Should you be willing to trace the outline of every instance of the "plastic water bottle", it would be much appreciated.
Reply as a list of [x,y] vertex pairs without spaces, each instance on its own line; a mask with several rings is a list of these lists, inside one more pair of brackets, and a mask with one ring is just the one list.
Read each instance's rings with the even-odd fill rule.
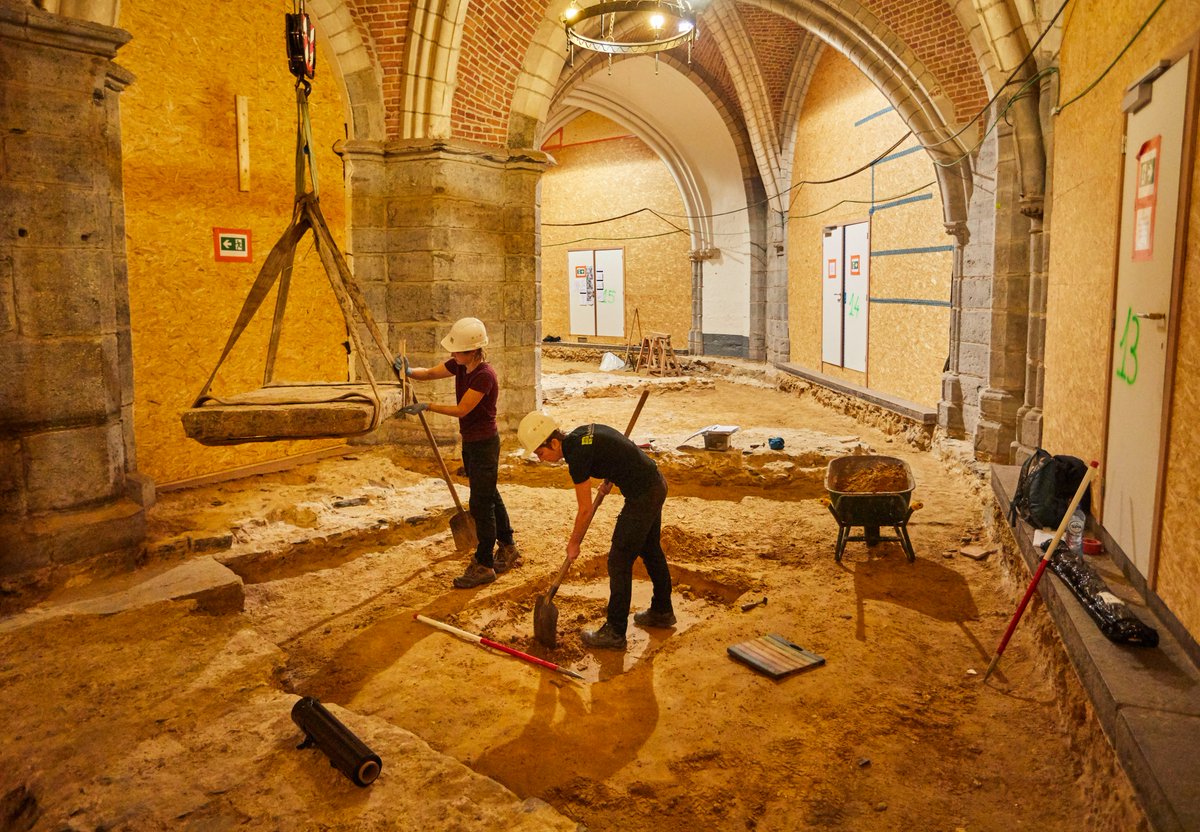
[[1073,553],[1078,554],[1082,554],[1082,543],[1083,535],[1086,523],[1085,513],[1080,509],[1076,509],[1072,515],[1067,527],[1065,538],[1068,549]]

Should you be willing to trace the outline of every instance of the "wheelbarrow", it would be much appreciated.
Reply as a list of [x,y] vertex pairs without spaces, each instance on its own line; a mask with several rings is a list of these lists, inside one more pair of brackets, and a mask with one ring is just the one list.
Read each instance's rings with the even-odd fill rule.
[[[922,505],[910,501],[916,483],[907,462],[894,457],[875,455],[849,455],[830,460],[824,483],[829,496],[822,500],[838,524],[838,535],[835,550],[835,561],[840,563],[847,542],[860,541],[871,547],[882,541],[896,541],[900,543],[910,564],[916,558],[907,530],[908,520]],[[889,525],[895,532],[895,536],[882,536],[880,529]],[[863,535],[851,535],[853,527],[863,527]]]

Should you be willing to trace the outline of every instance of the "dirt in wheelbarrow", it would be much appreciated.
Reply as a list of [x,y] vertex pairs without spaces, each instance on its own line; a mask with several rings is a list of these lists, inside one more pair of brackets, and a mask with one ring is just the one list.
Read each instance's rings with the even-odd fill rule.
[[[245,578],[245,610],[207,616],[182,601],[129,609],[116,615],[52,617],[56,603],[103,590],[103,580],[82,576],[31,620],[4,631],[0,655],[0,701],[10,739],[0,749],[0,828],[202,828],[683,830],[967,830],[1134,830],[1146,827],[1039,605],[1030,607],[995,676],[981,678],[1027,579],[1009,575],[991,519],[990,488],[962,448],[943,441],[918,451],[907,423],[883,415],[864,420],[852,401],[841,410],[802,389],[781,390],[754,365],[726,361],[719,376],[696,363],[682,378],[649,379],[548,359],[544,384],[549,412],[566,428],[597,421],[624,429],[642,384],[654,387],[632,436],[653,454],[670,485],[661,534],[674,581],[675,628],[660,631],[630,624],[626,651],[589,651],[578,634],[601,623],[608,595],[605,554],[622,498],[611,494],[557,596],[559,646],[549,651],[533,639],[533,606],[561,565],[576,503],[567,472],[503,452],[500,485],[525,562],[479,589],[455,590],[450,581],[466,567],[445,525],[450,498],[430,463],[365,446],[286,472],[163,494],[151,515],[146,574],[164,569],[172,540],[233,537],[220,559]],[[921,507],[907,525],[918,557],[908,564],[898,542],[850,543],[840,564],[833,559],[837,525],[821,501],[828,460],[850,452],[897,456],[911,466]],[[301,750],[288,711],[299,695],[318,697],[383,759],[382,775],[366,791],[349,784],[316,749]],[[732,659],[726,648],[774,633],[826,659],[819,667],[776,680]],[[413,621],[416,612],[579,672],[583,683]],[[692,432],[712,423],[739,425],[728,451],[708,451]],[[650,585],[638,566],[633,610],[649,605]],[[968,542],[998,549],[983,561],[958,555]],[[767,446],[772,435],[786,440],[782,452]]]

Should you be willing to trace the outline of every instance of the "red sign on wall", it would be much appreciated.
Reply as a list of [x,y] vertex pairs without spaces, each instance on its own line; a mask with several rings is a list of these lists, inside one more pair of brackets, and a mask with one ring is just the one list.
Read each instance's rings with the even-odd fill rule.
[[234,229],[213,227],[213,235],[214,257],[216,261],[252,262],[252,246],[251,229]]
[[1134,204],[1132,261],[1150,261],[1153,257],[1155,220],[1161,151],[1161,136],[1155,136],[1140,147],[1137,157],[1137,184]]

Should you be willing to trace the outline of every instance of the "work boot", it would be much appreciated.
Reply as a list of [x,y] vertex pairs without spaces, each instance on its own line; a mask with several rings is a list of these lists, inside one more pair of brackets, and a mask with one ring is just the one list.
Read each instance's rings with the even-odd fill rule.
[[607,622],[596,631],[583,631],[580,638],[586,647],[621,650],[626,648],[627,641],[625,635],[618,632]]
[[514,542],[513,544],[500,544],[494,556],[494,569],[497,574],[503,573],[522,564],[523,560],[519,551]]
[[649,609],[634,614],[634,623],[642,627],[661,628],[672,628],[676,623],[676,617],[672,611],[661,612]]
[[473,560],[468,566],[463,574],[453,580],[453,586],[457,588],[471,588],[496,581],[496,573],[494,569],[482,565]]

